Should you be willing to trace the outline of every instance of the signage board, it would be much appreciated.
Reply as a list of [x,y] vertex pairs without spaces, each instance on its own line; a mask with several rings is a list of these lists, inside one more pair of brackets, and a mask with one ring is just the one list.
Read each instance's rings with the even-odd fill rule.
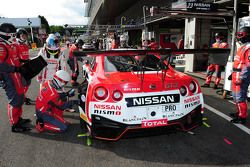
[[250,16],[246,16],[246,17],[239,18],[238,25],[238,29],[242,28],[243,27],[250,27]]
[[212,3],[208,3],[199,1],[188,1],[185,3],[187,3],[186,7],[188,11],[197,12],[213,12],[217,11],[217,4]]

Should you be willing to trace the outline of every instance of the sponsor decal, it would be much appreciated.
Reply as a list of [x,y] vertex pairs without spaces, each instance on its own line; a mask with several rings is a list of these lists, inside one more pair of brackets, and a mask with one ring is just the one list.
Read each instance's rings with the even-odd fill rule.
[[106,104],[94,104],[94,114],[103,115],[121,115],[121,106]]
[[140,88],[124,88],[124,91],[133,91],[131,92],[136,91],[140,91]]
[[167,112],[172,111],[176,111],[177,110],[177,106],[175,105],[168,105],[163,107],[165,107],[165,110],[163,110]]
[[178,88],[178,83],[167,83],[166,85],[166,89],[174,88]]
[[147,119],[147,117],[138,117],[134,116],[133,118],[125,118],[124,117],[123,122],[129,122],[142,121]]
[[173,118],[180,117],[184,116],[184,113],[178,113],[172,112],[171,114],[167,114],[167,118]]
[[171,103],[176,103],[180,102],[180,95],[178,94],[170,94],[168,95],[163,95],[149,96],[137,97],[129,98],[125,98],[125,99],[127,103],[127,107],[143,106],[150,105],[166,104]]
[[200,96],[193,96],[195,97],[191,97],[184,100],[184,103],[188,103],[193,102],[199,100],[200,100]]
[[142,128],[146,128],[157,127],[164,126],[168,125],[167,119],[161,119],[157,120],[153,120],[147,121],[142,121]]
[[117,111],[107,110],[94,110],[94,114],[105,115],[121,115],[121,111]]
[[185,104],[185,108],[189,108],[200,104],[200,100],[187,104]]
[[115,110],[121,110],[121,106],[114,105],[110,104],[112,105],[108,104],[94,104],[94,109],[100,109]]

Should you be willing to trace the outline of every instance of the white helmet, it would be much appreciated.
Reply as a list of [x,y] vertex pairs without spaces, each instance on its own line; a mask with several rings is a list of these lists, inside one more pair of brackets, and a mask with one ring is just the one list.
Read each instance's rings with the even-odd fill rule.
[[45,45],[47,50],[50,52],[54,53],[56,50],[56,53],[59,49],[60,51],[60,44],[58,38],[53,34],[49,34],[48,38],[46,40],[46,45]]
[[53,81],[56,87],[60,89],[66,85],[70,80],[71,79],[69,73],[63,70],[60,70],[56,72],[53,78]]

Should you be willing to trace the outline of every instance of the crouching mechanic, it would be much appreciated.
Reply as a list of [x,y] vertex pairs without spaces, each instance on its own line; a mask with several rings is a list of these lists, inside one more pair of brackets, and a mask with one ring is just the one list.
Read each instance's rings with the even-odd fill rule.
[[70,76],[67,72],[63,70],[58,70],[55,74],[52,80],[46,81],[42,86],[39,94],[36,100],[36,114],[37,118],[36,125],[36,129],[40,132],[45,131],[43,130],[48,130],[56,132],[62,132],[66,131],[69,125],[69,124],[63,117],[63,112],[66,111],[71,112],[75,112],[73,111],[75,110],[71,109],[74,104],[78,104],[78,101],[74,100],[68,100],[68,97],[70,97],[74,96],[74,89],[70,90],[69,92],[65,92],[64,90],[64,86],[71,80]]
[[248,113],[247,112],[248,109],[247,104],[247,95],[248,87],[250,83],[250,27],[242,27],[237,33],[237,37],[240,42],[243,45],[237,50],[237,54],[234,58],[233,68],[232,79],[232,93],[234,100],[236,104],[236,108],[237,112],[236,113],[232,113],[229,115],[233,117],[233,120],[230,122],[236,123],[245,124]]

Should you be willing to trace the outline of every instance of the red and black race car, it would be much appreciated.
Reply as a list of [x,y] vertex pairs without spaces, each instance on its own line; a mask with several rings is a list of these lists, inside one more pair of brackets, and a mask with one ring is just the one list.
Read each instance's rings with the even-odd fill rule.
[[80,90],[80,96],[81,104],[79,108],[80,112],[81,126],[90,132],[93,138],[108,140],[119,140],[122,136],[140,132],[147,133],[158,130],[162,131],[171,127],[177,128],[188,131],[200,125],[202,121],[202,115],[204,106],[203,96],[198,82],[193,78],[172,68],[168,61],[171,59],[171,50],[112,50],[110,51],[82,52],[74,52],[75,56],[83,56],[84,64],[82,68],[85,80],[81,85]]

